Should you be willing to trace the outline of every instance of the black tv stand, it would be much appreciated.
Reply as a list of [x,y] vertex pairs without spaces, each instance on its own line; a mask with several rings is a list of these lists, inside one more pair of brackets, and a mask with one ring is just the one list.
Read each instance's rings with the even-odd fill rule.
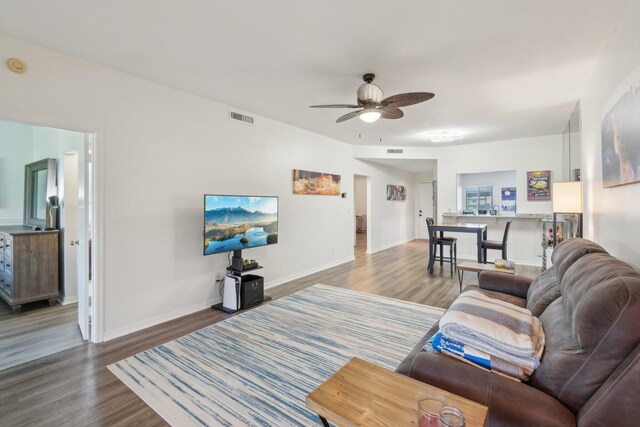
[[[256,270],[264,268],[256,263],[250,267],[245,269],[243,260],[241,250],[235,250],[233,256],[232,265],[226,269],[232,276],[240,277],[242,282],[242,276]],[[263,294],[263,298],[262,301],[257,302],[248,307],[240,308],[236,310],[227,308],[223,306],[223,302],[218,303],[211,306],[212,309],[222,311],[229,314],[256,307],[265,302],[270,301],[273,297]],[[233,267],[242,266],[241,270]],[[263,280],[261,276],[252,275],[254,276]]]
[[241,271],[235,270],[231,267],[227,267],[226,270],[234,275],[239,276],[243,274],[245,274],[251,271],[252,271],[264,268],[263,267],[263,266],[258,265],[258,266],[245,269],[244,269]]
[[272,300],[272,296],[265,295],[263,300],[261,303],[253,305],[249,307],[236,310],[231,309],[224,307],[222,302],[215,304],[211,306],[212,309],[221,311],[226,313],[231,314],[246,310],[260,306],[263,303]]

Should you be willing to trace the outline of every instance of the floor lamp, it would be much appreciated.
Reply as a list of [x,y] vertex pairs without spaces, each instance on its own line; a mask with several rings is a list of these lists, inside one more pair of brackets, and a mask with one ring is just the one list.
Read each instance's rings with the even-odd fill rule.
[[578,214],[579,221],[578,226],[577,236],[582,237],[583,221],[583,207],[582,186],[580,181],[576,182],[554,183],[552,191],[553,201],[553,248],[557,243],[557,233],[556,222],[557,214]]

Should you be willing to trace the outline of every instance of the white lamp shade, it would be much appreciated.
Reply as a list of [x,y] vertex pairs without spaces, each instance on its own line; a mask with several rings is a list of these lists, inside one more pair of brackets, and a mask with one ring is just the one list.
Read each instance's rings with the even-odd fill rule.
[[381,112],[377,110],[373,109],[369,111],[365,110],[365,112],[361,113],[359,116],[361,120],[367,123],[371,123],[374,122],[380,118],[381,114]]
[[552,188],[553,204],[553,212],[560,213],[583,213],[583,206],[582,187],[581,182],[567,182],[563,183],[554,183]]

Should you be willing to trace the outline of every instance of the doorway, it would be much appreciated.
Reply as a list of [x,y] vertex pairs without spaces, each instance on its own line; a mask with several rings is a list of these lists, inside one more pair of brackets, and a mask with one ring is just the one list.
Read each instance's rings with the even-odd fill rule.
[[[93,241],[94,207],[94,134],[0,119],[0,136],[10,136],[10,138],[0,138],[0,159],[11,167],[0,170],[0,177],[10,190],[0,193],[0,226],[23,227],[22,217],[24,170],[25,164],[43,158],[54,159],[57,164],[57,182],[56,193],[60,201],[58,212],[58,246],[59,296],[58,303],[51,307],[43,301],[24,303],[20,314],[16,314],[2,305],[6,302],[0,300],[0,352],[5,348],[11,348],[12,360],[0,356],[6,363],[0,363],[0,369],[8,368],[80,345],[88,340],[96,341],[100,338],[91,330],[91,319],[95,318],[94,283],[90,268],[96,257],[89,249]],[[29,325],[37,326],[29,330]]]
[[418,182],[417,185],[417,223],[416,221],[417,238],[427,240],[429,239],[426,223],[426,217],[436,218],[435,212],[434,193],[434,182]]
[[369,227],[371,222],[370,217],[370,184],[369,177],[360,175],[354,175],[354,206],[355,218],[354,227],[355,231],[354,246],[354,256],[358,257],[370,252],[370,234]]

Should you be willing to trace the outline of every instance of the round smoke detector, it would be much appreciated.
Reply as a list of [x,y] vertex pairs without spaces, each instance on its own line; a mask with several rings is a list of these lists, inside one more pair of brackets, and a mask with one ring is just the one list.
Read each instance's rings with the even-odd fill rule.
[[26,63],[19,59],[15,58],[11,58],[7,60],[7,65],[10,70],[16,73],[21,74],[25,73],[27,69],[27,67]]

